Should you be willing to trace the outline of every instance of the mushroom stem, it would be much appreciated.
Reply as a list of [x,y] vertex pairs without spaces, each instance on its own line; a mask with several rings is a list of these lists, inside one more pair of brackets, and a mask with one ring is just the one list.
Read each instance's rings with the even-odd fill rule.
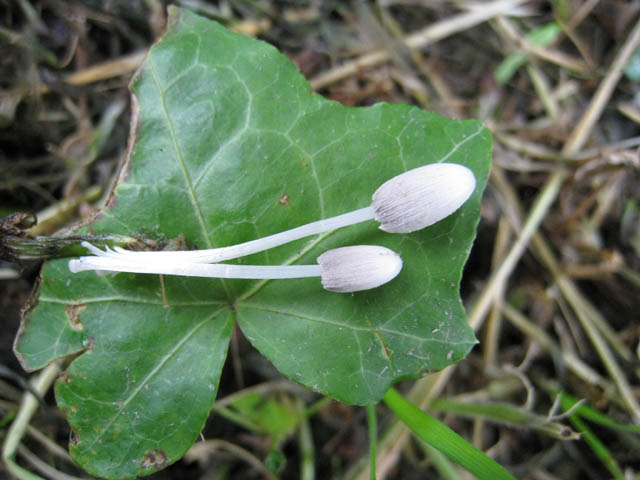
[[122,258],[88,256],[70,260],[69,270],[74,273],[90,270],[151,274],[155,274],[232,279],[279,279],[313,277],[321,276],[321,265],[266,266],[223,264],[159,262],[142,262],[138,260],[128,262]]
[[[371,205],[348,213],[317,221],[265,237],[231,246],[204,250],[182,251],[153,251],[145,252],[131,251],[117,247],[112,250],[101,252],[100,256],[120,256],[124,259],[132,259],[136,258],[146,261],[154,259],[169,261],[203,263],[215,263],[242,257],[270,249],[305,237],[322,233],[369,220],[374,219],[374,212]],[[92,253],[97,254],[93,249]]]

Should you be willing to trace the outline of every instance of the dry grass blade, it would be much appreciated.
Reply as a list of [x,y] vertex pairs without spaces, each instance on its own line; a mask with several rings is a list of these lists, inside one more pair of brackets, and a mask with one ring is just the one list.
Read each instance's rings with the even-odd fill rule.
[[[465,30],[499,15],[507,15],[516,7],[524,2],[524,0],[498,0],[472,10],[441,21],[409,36],[404,39],[404,43],[411,49],[423,48],[446,37]],[[311,85],[314,90],[319,90],[331,84],[356,74],[363,69],[374,67],[390,59],[390,51],[385,49],[375,51],[343,64],[310,80]]]
[[541,48],[528,42],[517,30],[513,23],[503,16],[496,17],[496,23],[501,31],[519,47],[528,53],[540,59],[568,69],[572,71],[585,74],[590,72],[589,66],[582,61],[569,56],[559,51],[551,49]]
[[263,462],[249,451],[233,443],[223,440],[218,439],[214,440],[207,440],[197,443],[186,453],[185,457],[190,461],[198,461],[202,463],[208,462],[210,457],[220,451],[228,453],[242,460],[250,465],[257,471],[261,473],[265,479],[273,480],[277,478],[274,473],[268,470],[265,466]]
[[516,309],[507,304],[503,304],[502,309],[506,317],[520,330],[543,348],[551,353],[555,356],[560,356],[567,367],[578,376],[590,384],[602,388],[611,398],[615,398],[616,389],[614,384],[606,379],[591,367],[574,354],[563,349],[543,330]]
[[597,329],[587,309],[586,302],[573,282],[565,276],[559,272],[558,265],[550,249],[542,237],[538,235],[534,239],[535,246],[549,270],[554,273],[555,281],[562,292],[574,309],[582,325],[585,330],[617,387],[635,422],[640,424],[640,406],[632,389],[615,357]]
[[[10,426],[2,446],[2,460],[10,472],[19,477],[30,474],[15,462],[15,456],[32,417],[38,407],[38,401],[31,393],[25,393],[20,409],[16,417]],[[61,363],[56,361],[47,366],[37,377],[33,385],[36,392],[41,396],[45,395],[61,371]]]
[[32,452],[23,445],[18,445],[18,453],[38,471],[44,475],[49,479],[54,480],[82,480],[88,477],[79,477],[66,474],[52,467],[41,459],[40,457]]
[[640,44],[640,21],[638,21],[628,37],[625,43],[614,60],[606,76],[600,84],[592,99],[590,104],[585,113],[565,144],[563,150],[564,155],[574,155],[582,148],[601,114],[609,100],[622,74],[625,67]]

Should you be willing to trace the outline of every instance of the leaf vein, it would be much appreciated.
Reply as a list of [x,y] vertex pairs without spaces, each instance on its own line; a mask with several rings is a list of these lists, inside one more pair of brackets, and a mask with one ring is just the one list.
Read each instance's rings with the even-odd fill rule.
[[[40,296],[39,302],[65,305],[86,304],[113,302],[121,302],[141,304],[164,306],[166,305],[161,301],[153,301],[142,298],[138,298],[119,296],[110,296],[67,300],[57,298]],[[196,307],[219,306],[225,306],[228,304],[224,301],[206,300],[208,301],[176,303],[172,303],[169,307]]]
[[440,159],[439,163],[443,163],[461,147],[465,144],[470,141],[484,130],[484,126],[480,125],[477,131],[472,134],[468,136],[458,143],[456,143],[453,147],[445,156]]
[[260,305],[253,303],[247,303],[237,304],[238,309],[242,307],[276,314],[286,316],[297,318],[311,322],[325,324],[358,332],[363,332],[375,334],[383,333],[391,335],[395,335],[406,338],[415,340],[424,343],[428,343],[463,345],[475,344],[475,342],[464,341],[456,342],[449,340],[443,340],[435,338],[422,337],[404,332],[387,328],[373,327],[362,327],[338,322],[323,318],[309,316],[296,312],[286,311],[282,311],[274,307],[266,305]]
[[184,160],[183,155],[178,143],[173,122],[167,109],[164,93],[158,80],[156,72],[152,62],[149,62],[150,68],[154,82],[159,93],[161,104],[170,133],[171,138],[177,157],[180,168],[183,175],[189,197],[192,204],[203,235],[210,249],[214,246],[207,230],[205,220],[199,203],[197,198]]
[[244,89],[247,95],[247,104],[244,121],[244,125],[231,136],[221,145],[216,150],[206,164],[202,171],[195,180],[193,184],[196,189],[202,181],[207,175],[214,164],[214,160],[222,154],[228,148],[235,145],[240,137],[246,133],[249,129],[250,120],[252,112],[253,96],[246,84],[233,68],[220,66],[220,68],[225,68],[231,72],[236,78],[238,82]]
[[92,442],[81,451],[85,453],[90,450],[111,427],[120,415],[124,412],[127,407],[144,387],[161,369],[169,360],[173,358],[183,345],[199,330],[207,323],[213,319],[221,313],[223,309],[220,309],[202,321],[198,323],[181,338],[167,354],[160,358],[158,363],[155,366],[124,401],[109,421],[102,430],[100,434],[96,436]]

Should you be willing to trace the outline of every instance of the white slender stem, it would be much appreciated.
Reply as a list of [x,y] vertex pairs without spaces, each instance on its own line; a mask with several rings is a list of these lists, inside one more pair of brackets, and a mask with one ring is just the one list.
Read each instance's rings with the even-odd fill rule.
[[237,265],[229,264],[181,263],[169,262],[143,263],[136,260],[130,261],[106,257],[80,257],[69,262],[69,270],[75,273],[87,270],[172,275],[215,278],[256,279],[280,279],[314,277],[320,277],[322,272],[321,265],[268,266]]
[[126,250],[119,247],[104,252],[96,248],[91,248],[85,244],[94,254],[103,257],[118,257],[128,261],[151,261],[155,259],[169,262],[216,263],[241,257],[267,250],[308,236],[314,235],[373,219],[375,210],[369,206],[348,213],[321,220],[262,238],[231,246],[204,250],[166,252],[168,251],[137,252]]

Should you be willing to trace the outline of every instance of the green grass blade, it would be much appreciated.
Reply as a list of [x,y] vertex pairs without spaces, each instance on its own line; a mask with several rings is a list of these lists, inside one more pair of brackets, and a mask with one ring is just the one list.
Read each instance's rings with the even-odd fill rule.
[[[525,51],[519,51],[507,56],[494,71],[494,77],[499,84],[503,85],[509,81],[520,67],[528,62],[529,56]],[[530,43],[539,47],[545,47],[553,43],[561,31],[561,27],[556,22],[552,22],[530,33],[525,37]]]
[[483,418],[493,422],[522,427],[530,428],[552,437],[562,440],[578,440],[580,436],[562,423],[551,421],[546,417],[534,413],[513,405],[494,402],[462,402],[445,398],[435,398],[430,405],[433,410],[471,418]]
[[421,443],[421,444],[436,470],[439,472],[441,480],[462,480],[462,475],[456,467],[454,462],[453,462],[444,454],[430,445],[424,442]]
[[[617,422],[586,404],[582,404],[573,411],[573,414],[597,424],[614,430],[635,433],[640,433],[640,425],[624,424]],[[561,405],[564,411],[568,411],[579,401],[577,398],[566,393],[558,391],[557,393],[561,396]]]
[[602,463],[616,480],[624,480],[624,476],[613,456],[607,448],[589,428],[586,423],[582,421],[578,415],[574,414],[568,417],[576,429],[581,433],[582,437]]
[[441,452],[473,474],[481,480],[516,480],[513,476],[503,467],[479,450],[437,419],[422,411],[408,401],[394,389],[389,389],[383,398],[387,405],[418,437]]

